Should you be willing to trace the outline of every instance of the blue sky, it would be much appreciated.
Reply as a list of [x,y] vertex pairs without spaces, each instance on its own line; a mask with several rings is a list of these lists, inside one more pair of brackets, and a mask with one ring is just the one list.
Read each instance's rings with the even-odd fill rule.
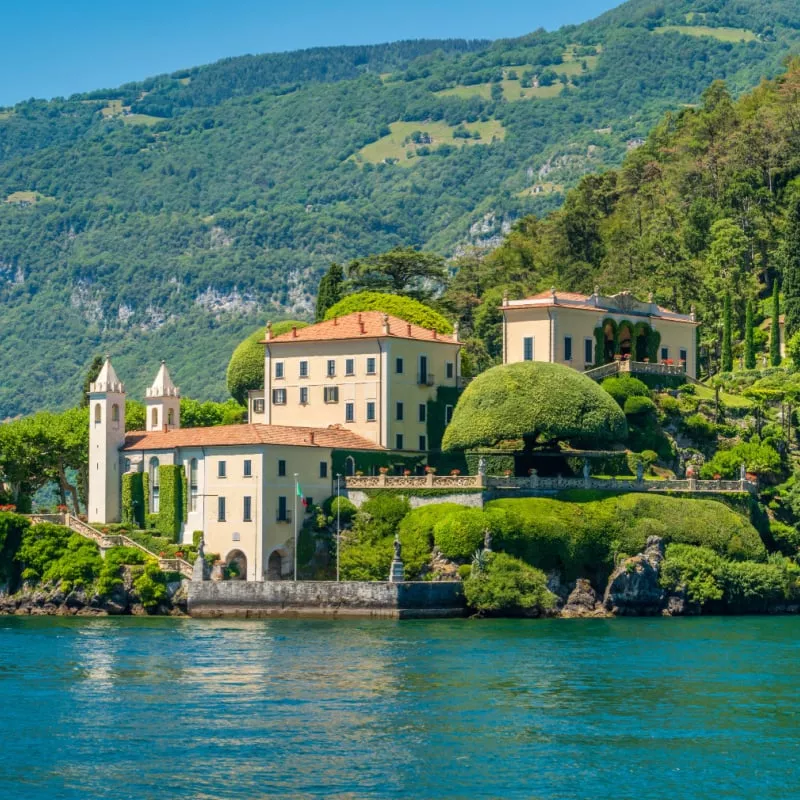
[[136,0],[3,0],[0,16],[4,39],[0,52],[0,107],[31,97],[50,97],[114,86],[156,74],[215,61],[223,57],[329,45],[374,43],[411,38],[495,38],[521,35],[540,27],[551,29],[589,19],[618,4],[620,0],[572,0],[555,4],[552,0],[506,0],[495,3],[478,0],[406,0],[389,4],[376,0]]

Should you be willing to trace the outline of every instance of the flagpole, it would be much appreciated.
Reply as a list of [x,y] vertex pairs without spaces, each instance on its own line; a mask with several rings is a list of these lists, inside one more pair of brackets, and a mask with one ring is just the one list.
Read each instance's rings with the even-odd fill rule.
[[294,581],[297,582],[297,560],[298,538],[297,506],[298,486],[299,486],[298,481],[299,474],[295,472],[294,477],[295,481],[294,502]]

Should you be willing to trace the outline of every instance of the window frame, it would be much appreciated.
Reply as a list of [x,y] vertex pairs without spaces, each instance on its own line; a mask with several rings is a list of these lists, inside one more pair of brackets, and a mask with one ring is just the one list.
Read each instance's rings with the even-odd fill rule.
[[404,401],[396,401],[395,416],[395,421],[404,421]]
[[373,356],[374,357],[366,357],[366,375],[377,375],[377,358]]
[[355,358],[345,358],[345,376],[355,376]]
[[523,338],[523,361],[533,361],[535,356],[535,336],[527,336]]
[[227,511],[226,504],[226,496],[218,495],[217,499],[218,503],[217,512],[217,522],[226,522]]
[[355,403],[352,401],[346,401],[344,405],[345,419],[345,423],[355,423]]
[[375,400],[367,400],[365,406],[366,418],[366,422],[377,422],[377,404]]
[[253,405],[253,414],[263,414],[265,411],[265,398],[254,398]]
[[403,357],[395,357],[395,374],[404,374],[404,361]]
[[286,472],[286,459],[278,459],[277,466],[277,473],[278,477],[285,477],[287,473]]
[[252,477],[252,459],[244,459],[243,464],[243,477],[247,478]]
[[217,478],[222,479],[227,478],[227,461],[223,459],[218,459],[217,464]]
[[418,403],[418,423],[427,423],[427,403]]
[[299,378],[309,378],[309,360],[299,360]]
[[322,480],[328,478],[328,461],[319,461],[319,476]]
[[563,338],[564,356],[564,360],[568,362],[572,362],[573,358],[573,337],[570,335],[565,335]]
[[283,360],[275,362],[274,376],[276,380],[280,380],[285,378],[285,366]]
[[324,386],[323,389],[323,396],[325,404],[338,404],[339,400],[339,386]]
[[401,433],[395,433],[395,450],[404,450],[404,435]]
[[331,378],[336,376],[336,359],[327,359],[326,368],[326,373],[327,377]]
[[299,403],[304,406],[309,404],[309,395],[307,386],[300,386],[299,389]]
[[273,405],[280,406],[285,406],[287,403],[287,389],[279,387],[280,388],[273,388],[272,393],[272,401]]
[[584,364],[594,364],[594,341],[592,337],[584,337]]
[[419,445],[418,449],[421,451],[427,451],[427,438],[425,434],[420,434],[418,440],[418,445]]
[[252,522],[252,496],[246,494],[243,498],[243,514],[242,518],[243,522]]

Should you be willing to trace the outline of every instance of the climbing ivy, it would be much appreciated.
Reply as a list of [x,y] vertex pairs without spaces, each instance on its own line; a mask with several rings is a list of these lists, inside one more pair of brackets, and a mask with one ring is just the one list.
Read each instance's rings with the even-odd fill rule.
[[144,484],[146,476],[142,472],[125,473],[122,478],[122,523],[130,525],[134,525],[138,528],[144,528],[145,518],[145,497]]
[[188,484],[188,480],[185,468],[181,467],[180,469],[181,487],[182,511],[182,520],[185,524],[188,520],[188,497],[189,493]]
[[159,509],[157,527],[160,532],[176,541],[181,529],[183,517],[183,486],[182,475],[184,471],[180,465],[159,465]]

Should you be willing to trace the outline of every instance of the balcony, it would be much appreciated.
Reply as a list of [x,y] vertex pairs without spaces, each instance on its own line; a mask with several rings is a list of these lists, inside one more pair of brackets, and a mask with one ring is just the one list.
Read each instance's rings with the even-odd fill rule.
[[417,380],[417,384],[421,386],[433,386],[435,383],[435,379],[433,374],[429,372],[422,372],[418,373]]
[[290,524],[292,521],[292,512],[289,508],[284,510],[278,510],[276,513],[276,522]]

